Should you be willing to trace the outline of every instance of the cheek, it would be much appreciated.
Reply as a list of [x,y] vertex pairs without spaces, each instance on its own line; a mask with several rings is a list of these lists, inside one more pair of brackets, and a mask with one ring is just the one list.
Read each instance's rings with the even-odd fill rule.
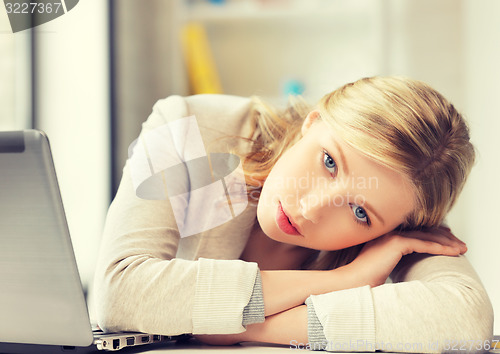
[[293,159],[293,155],[288,152],[283,155],[274,166],[266,180],[263,188],[267,194],[274,194],[280,191],[282,192],[294,190],[297,188],[297,182],[300,178],[299,172],[301,164],[298,160]]
[[322,226],[316,229],[316,233],[317,237],[314,238],[314,248],[326,250],[338,250],[365,243],[391,230],[383,230],[380,228],[373,228],[368,229],[355,223],[349,215],[341,213],[339,213],[331,218],[331,222],[327,225]]
[[279,200],[282,199],[282,195],[285,194],[282,190],[282,177],[277,169],[273,169],[272,173],[268,177],[264,183],[257,204],[257,218],[264,231],[274,224],[275,215],[277,210]]
[[269,236],[272,232],[273,228],[273,224],[272,209],[269,205],[270,203],[265,200],[265,195],[266,194],[262,193],[257,206],[257,220],[263,232]]

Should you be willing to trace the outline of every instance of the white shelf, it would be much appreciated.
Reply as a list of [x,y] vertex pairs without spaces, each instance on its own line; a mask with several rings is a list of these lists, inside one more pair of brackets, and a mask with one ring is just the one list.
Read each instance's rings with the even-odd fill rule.
[[328,17],[338,19],[347,17],[355,13],[359,14],[361,8],[366,8],[366,1],[314,0],[291,0],[273,1],[266,3],[262,1],[247,0],[229,1],[221,4],[214,4],[207,1],[196,2],[190,4],[184,2],[181,7],[182,14],[181,18],[185,21],[218,22],[225,21],[273,20],[290,20],[307,17],[324,18]]
[[[175,8],[171,14],[174,38],[178,38],[183,25],[190,22],[199,22],[206,26],[211,48],[225,93],[246,96],[256,94],[277,103],[287,102],[282,87],[284,81],[293,79],[303,82],[305,87],[304,96],[308,96],[315,100],[334,88],[360,77],[379,73],[382,60],[381,25],[381,0],[226,0],[219,5],[206,0],[174,0]],[[173,77],[178,77],[175,87],[188,89],[187,76],[180,80],[178,73],[185,71],[182,55],[174,46],[171,51],[177,54],[175,63],[172,67]]]

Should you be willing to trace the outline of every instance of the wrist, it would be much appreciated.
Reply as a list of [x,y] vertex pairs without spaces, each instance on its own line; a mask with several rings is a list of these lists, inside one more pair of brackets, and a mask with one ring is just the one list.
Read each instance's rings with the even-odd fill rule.
[[269,316],[295,307],[304,304],[305,300],[312,294],[320,294],[329,292],[336,289],[331,289],[332,283],[330,273],[327,271],[301,270],[293,271],[261,271],[262,286],[264,299],[265,316]]
[[[328,278],[327,283],[330,290],[329,292],[347,289],[354,288],[364,285],[362,282],[362,273],[357,269],[356,264],[351,263],[331,270],[326,271]],[[311,294],[314,295],[319,295],[317,294]]]
[[385,279],[380,283],[381,280],[375,276],[374,276],[369,273],[370,269],[363,268],[361,264],[357,265],[354,261],[344,266],[340,267],[334,270],[338,271],[338,276],[342,279],[343,289],[349,289],[361,287],[367,285],[374,287],[383,284],[385,281]]
[[287,271],[261,271],[262,286],[264,301],[265,316],[269,316],[304,304],[305,300],[311,295],[318,295],[340,290],[357,287],[363,285],[361,278],[357,275],[357,271],[351,267],[344,266],[333,270],[309,270]]

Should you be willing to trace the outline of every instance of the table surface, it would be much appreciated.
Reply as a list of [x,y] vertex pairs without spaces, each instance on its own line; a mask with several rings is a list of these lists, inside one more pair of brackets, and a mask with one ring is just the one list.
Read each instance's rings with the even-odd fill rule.
[[[202,352],[209,353],[217,353],[221,351],[225,354],[237,353],[241,354],[241,352],[252,354],[276,354],[297,351],[307,353],[313,352],[302,347],[298,348],[292,345],[286,345],[268,344],[253,342],[247,342],[230,346],[214,346],[201,343],[192,338],[188,340],[174,341],[149,345],[143,345],[125,348],[116,352],[118,354],[165,354],[177,351],[183,354],[199,354]],[[28,349],[24,348],[13,349],[4,347],[2,352],[13,353],[26,353]],[[31,348],[30,353],[40,354],[40,348]],[[95,354],[114,353],[107,351],[97,351],[91,352]],[[490,352],[491,353],[500,353],[500,348]],[[316,353],[327,353],[324,351],[313,351]],[[42,352],[53,354],[52,350]],[[495,340],[499,340],[500,336],[495,336]],[[57,348],[56,352],[60,352],[60,348]]]
[[[230,346],[214,346],[201,343],[193,339],[190,340],[179,342],[174,341],[163,344],[160,346],[141,346],[126,348],[116,353],[127,354],[165,354],[177,351],[182,352],[182,354],[200,354],[201,351],[211,353],[209,352],[216,353],[222,351],[226,354],[237,353],[253,354],[251,353],[268,354],[276,354],[299,350],[299,352],[310,353],[319,352],[298,348],[288,345],[267,344],[254,342],[247,342]],[[500,353],[499,349],[489,352],[491,353]],[[494,337],[496,340],[500,339],[499,335]],[[321,351],[318,353],[326,353],[325,351]],[[367,353],[358,353],[359,354],[369,354]]]
[[266,344],[260,343],[249,342],[228,346],[216,346],[204,344],[194,340],[188,340],[190,341],[176,342],[170,342],[156,346],[140,346],[122,349],[116,353],[129,354],[135,353],[140,354],[151,354],[172,353],[176,351],[186,354],[196,353],[199,354],[201,351],[211,353],[209,352],[217,353],[222,351],[226,354],[235,353],[251,353],[272,354],[288,352],[291,350],[289,345]]
[[[177,343],[173,342],[151,349],[147,347],[126,348],[116,353],[129,354],[133,353],[142,354],[153,354],[172,353],[176,351],[181,352],[184,354],[198,354],[202,351],[206,353],[213,353],[224,352],[224,354],[239,353],[252,354],[250,353],[269,354],[289,353],[293,349],[288,345],[283,345],[267,344],[248,342],[240,344],[228,346],[215,346],[204,344],[195,341],[191,341],[183,343]],[[304,353],[311,351],[304,351]]]

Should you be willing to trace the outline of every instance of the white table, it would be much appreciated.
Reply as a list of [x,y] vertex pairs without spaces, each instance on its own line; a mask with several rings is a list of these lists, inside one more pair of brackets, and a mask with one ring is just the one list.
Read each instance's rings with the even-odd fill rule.
[[[213,346],[201,343],[195,340],[191,340],[184,342],[170,342],[158,347],[153,348],[143,347],[127,348],[116,353],[153,354],[165,354],[177,352],[182,352],[182,354],[199,354],[203,352],[211,354],[222,352],[225,354],[239,353],[237,354],[272,354],[287,353],[291,354],[296,353],[300,354],[301,353],[329,353],[324,351],[312,351],[304,349],[298,349],[289,345],[263,344],[264,343],[248,342],[231,346]],[[495,350],[489,353],[500,353],[500,349]],[[495,339],[500,339],[500,336],[495,336]],[[358,353],[359,354],[374,354],[372,353]]]
[[195,340],[190,340],[186,342],[170,342],[154,348],[143,347],[127,348],[122,351],[118,351],[117,354],[128,352],[126,353],[149,354],[165,354],[179,352],[185,354],[216,353],[222,352],[226,354],[236,353],[241,354],[259,354],[302,353],[306,354],[311,353],[328,353],[323,351],[317,352],[304,349],[298,349],[289,345],[266,344],[254,342],[246,342],[241,344],[229,346],[214,346],[201,343]]

